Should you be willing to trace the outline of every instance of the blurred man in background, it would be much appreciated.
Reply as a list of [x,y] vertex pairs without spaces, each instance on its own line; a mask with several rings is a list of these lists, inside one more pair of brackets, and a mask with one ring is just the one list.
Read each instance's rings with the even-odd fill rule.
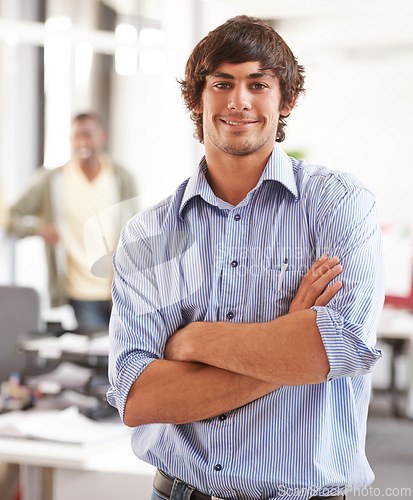
[[[79,330],[93,330],[107,328],[111,310],[110,289],[111,277],[102,278],[92,274],[85,251],[83,231],[86,221],[109,207],[136,196],[135,182],[131,174],[119,166],[113,164],[104,151],[107,141],[107,135],[98,116],[92,113],[84,113],[76,116],[72,121],[71,130],[72,159],[66,164],[53,170],[40,169],[36,174],[30,187],[11,208],[9,230],[20,238],[35,235],[41,236],[45,242],[48,271],[50,305],[56,307],[69,303],[73,307]],[[113,221],[112,231],[119,233],[121,225],[136,212],[135,205],[132,199],[130,203],[122,204],[121,220]]]

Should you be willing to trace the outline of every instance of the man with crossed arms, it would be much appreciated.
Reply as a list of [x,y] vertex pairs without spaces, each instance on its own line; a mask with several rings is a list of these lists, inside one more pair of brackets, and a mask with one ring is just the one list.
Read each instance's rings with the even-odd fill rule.
[[197,172],[182,184],[172,196],[134,217],[124,228],[114,260],[113,309],[110,328],[111,341],[109,402],[117,407],[125,424],[135,428],[131,444],[137,456],[158,468],[154,482],[153,500],[262,499],[306,500],[312,498],[343,498],[347,490],[369,486],[374,477],[366,458],[364,449],[371,371],[381,352],[374,349],[375,330],[383,301],[380,236],[373,195],[352,176],[288,157],[276,143],[283,141],[285,122],[303,88],[304,72],[283,40],[272,28],[260,20],[239,15],[211,32],[199,43],[188,60],[182,92],[206,151]]

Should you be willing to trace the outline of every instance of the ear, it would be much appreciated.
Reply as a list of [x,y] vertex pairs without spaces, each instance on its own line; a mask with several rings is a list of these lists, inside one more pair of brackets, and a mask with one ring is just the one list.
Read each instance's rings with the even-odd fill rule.
[[202,100],[199,105],[195,106],[192,111],[197,114],[202,114],[203,112]]
[[296,102],[296,98],[294,98],[289,102],[285,103],[284,105],[280,110],[280,115],[283,116],[287,116],[290,114],[294,107]]

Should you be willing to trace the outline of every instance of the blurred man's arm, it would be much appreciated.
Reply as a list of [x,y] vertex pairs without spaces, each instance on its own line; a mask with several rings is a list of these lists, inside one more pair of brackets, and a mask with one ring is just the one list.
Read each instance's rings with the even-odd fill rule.
[[31,236],[39,235],[49,244],[55,244],[58,239],[57,231],[53,224],[43,221],[44,209],[49,192],[48,185],[48,174],[44,169],[40,169],[33,177],[31,184],[24,194],[20,198],[10,209],[8,226],[8,230],[20,238]]

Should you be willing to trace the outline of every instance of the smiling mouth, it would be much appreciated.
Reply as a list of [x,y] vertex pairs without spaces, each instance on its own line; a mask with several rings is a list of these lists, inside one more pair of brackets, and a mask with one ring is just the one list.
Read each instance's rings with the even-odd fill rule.
[[92,156],[93,152],[90,148],[84,147],[77,149],[77,154],[78,158],[82,159],[86,159]]
[[250,121],[240,121],[226,120],[222,119],[223,122],[229,125],[234,126],[241,126],[250,125],[254,123],[256,123],[257,122],[252,120]]

